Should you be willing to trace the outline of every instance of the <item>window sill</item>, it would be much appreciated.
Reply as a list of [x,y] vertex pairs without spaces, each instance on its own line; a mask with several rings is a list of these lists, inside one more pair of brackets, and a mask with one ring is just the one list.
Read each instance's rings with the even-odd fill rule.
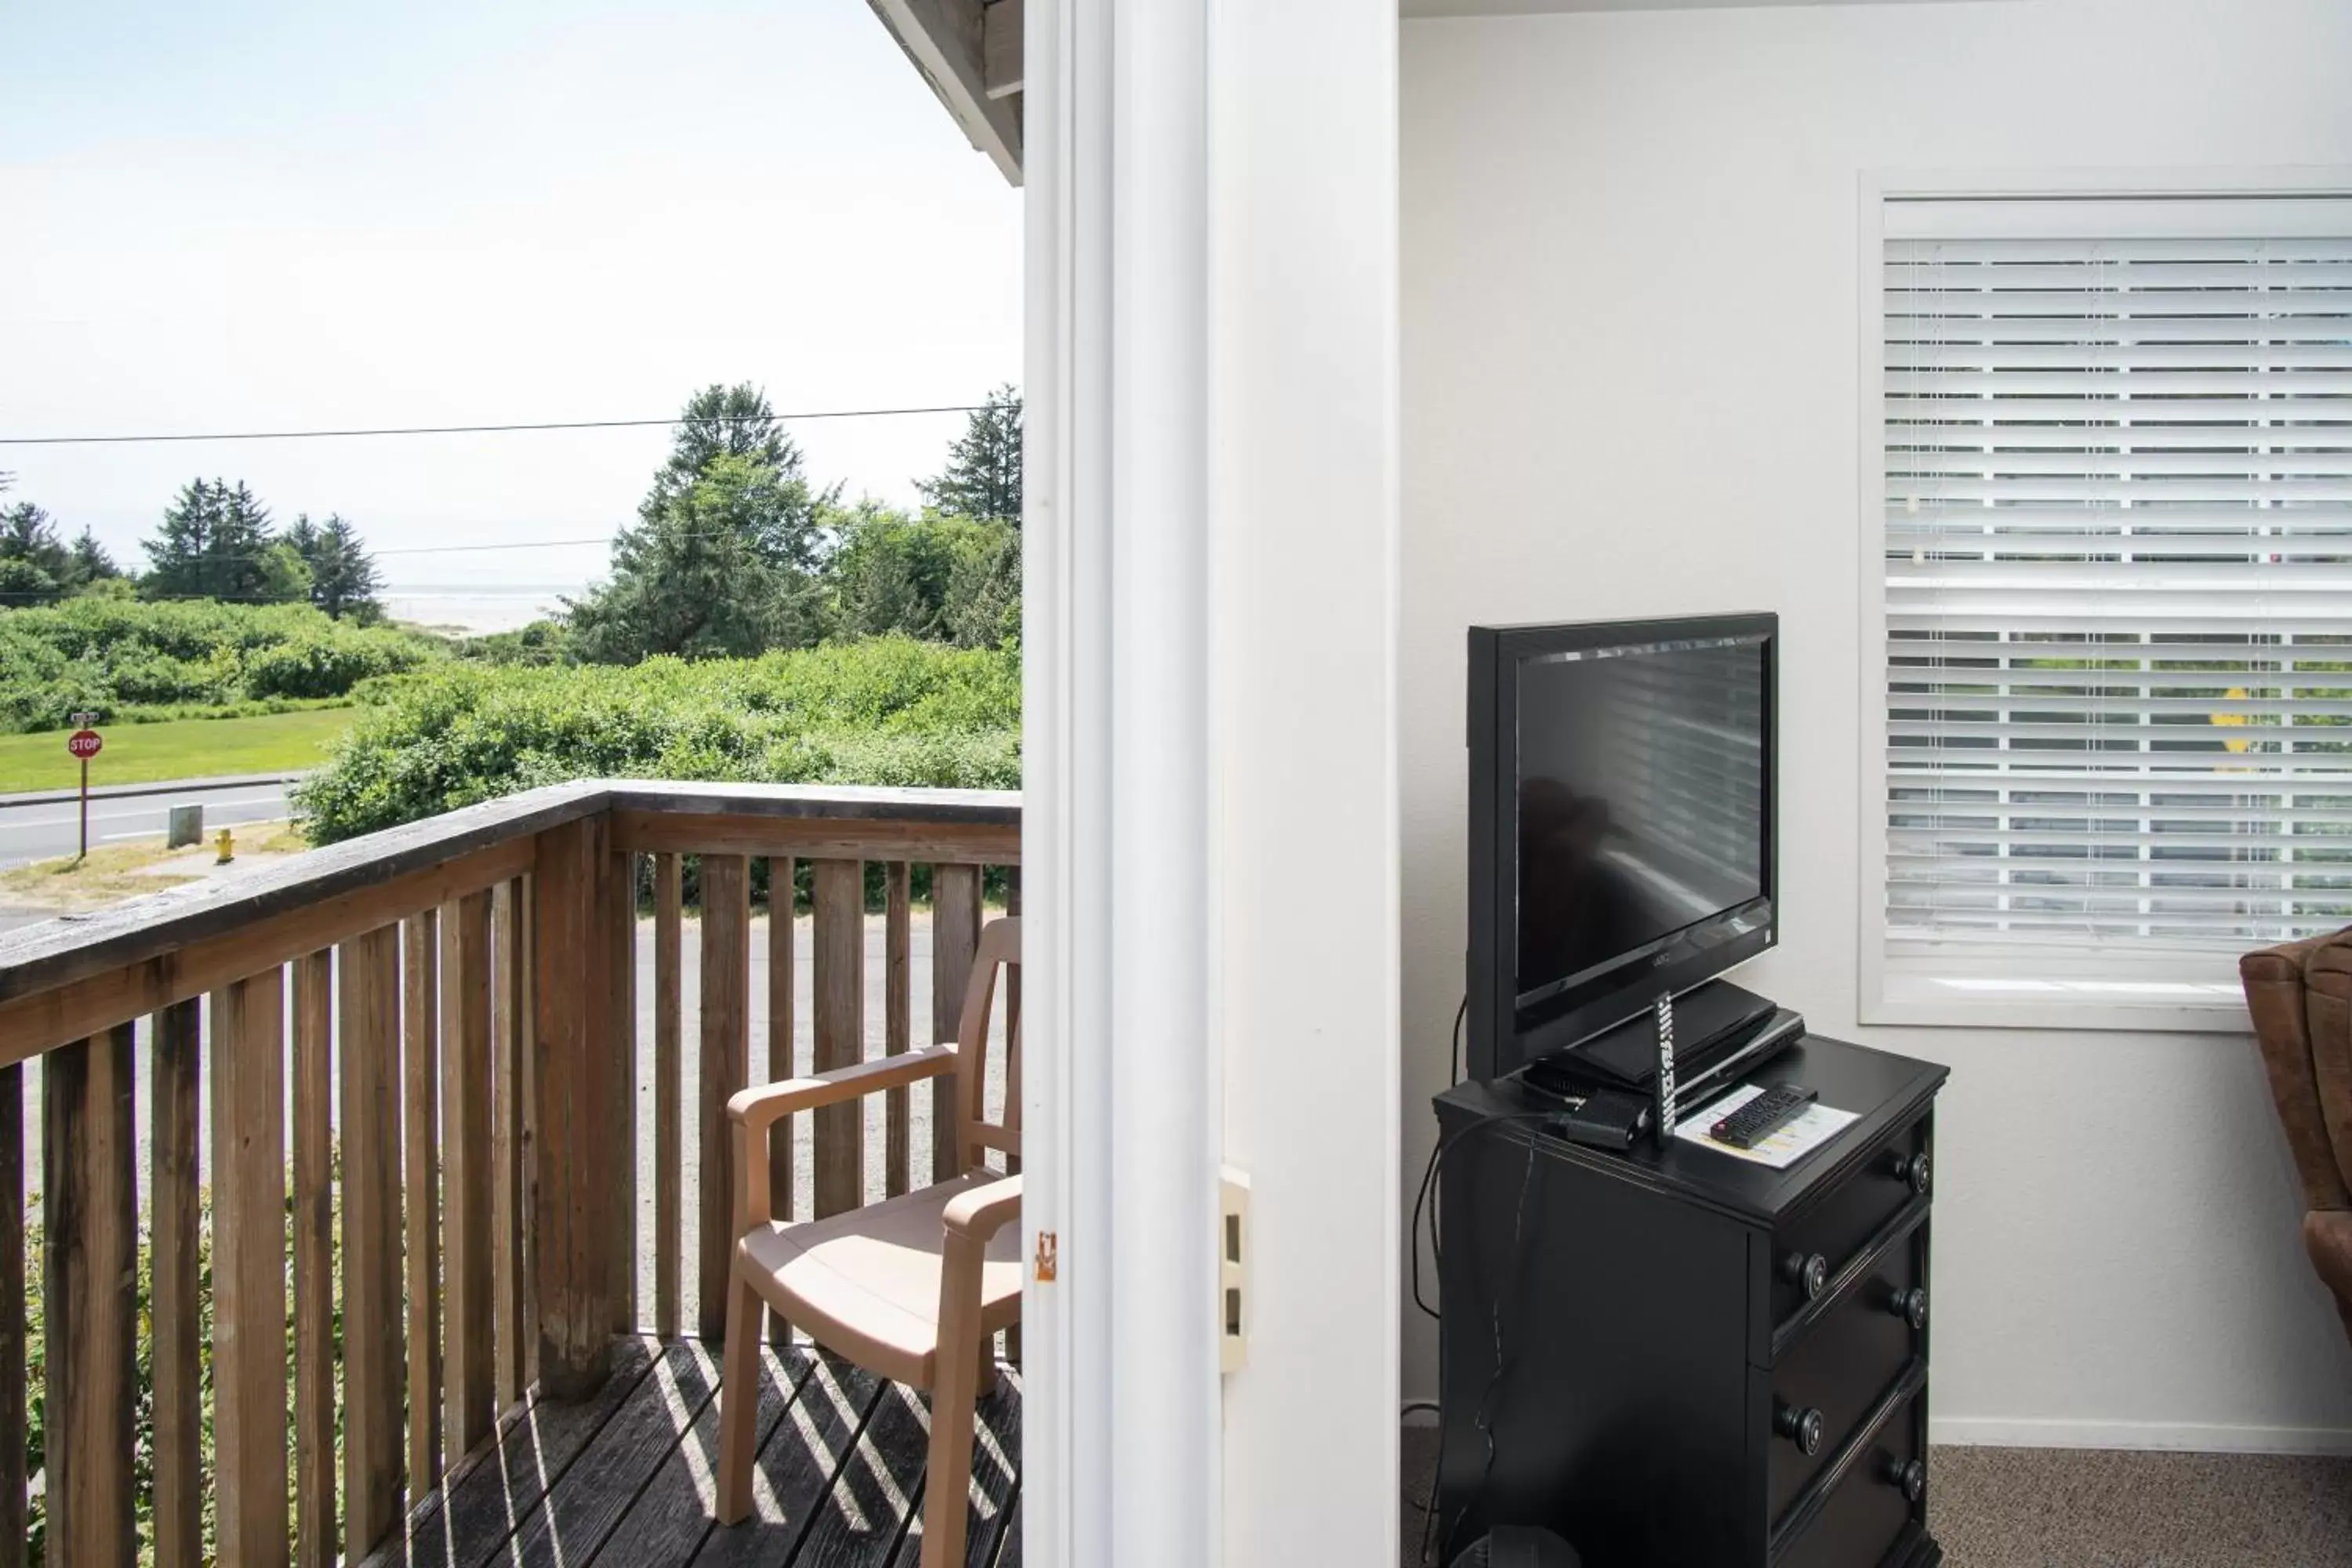
[[1859,1021],[1866,1025],[2149,1032],[2243,1033],[2252,1029],[2242,992],[2234,982],[2158,979],[2091,979],[2079,976],[1939,973],[1888,966],[1875,988],[1864,985]]

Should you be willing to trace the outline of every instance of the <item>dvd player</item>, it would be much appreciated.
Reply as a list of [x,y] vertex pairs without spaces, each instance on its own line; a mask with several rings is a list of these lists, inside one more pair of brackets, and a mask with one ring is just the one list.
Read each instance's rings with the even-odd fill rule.
[[[1715,1088],[1766,1061],[1804,1035],[1802,1016],[1724,981],[1715,981],[1675,1000],[1675,1012],[1678,1043],[1675,1055],[1677,1100],[1686,1104],[1699,1104]],[[1519,1076],[1528,1086],[1548,1095],[1576,1097],[1601,1088],[1647,1093],[1657,1075],[1656,1025],[1650,1010],[1634,1018],[1529,1066]]]

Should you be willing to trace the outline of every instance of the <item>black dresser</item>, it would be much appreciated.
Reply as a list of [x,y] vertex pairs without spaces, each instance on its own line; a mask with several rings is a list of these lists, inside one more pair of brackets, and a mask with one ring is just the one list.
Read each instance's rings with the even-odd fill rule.
[[1443,1436],[1436,1528],[1447,1562],[1492,1523],[1546,1524],[1577,1546],[1587,1568],[1925,1568],[1943,1559],[1927,1528],[1932,1105],[1948,1068],[1811,1036],[1749,1076],[1811,1085],[1825,1105],[1859,1113],[1858,1122],[1783,1172],[1685,1144],[1612,1154],[1555,1139],[1530,1120],[1483,1121],[1539,1107],[1513,1083],[1459,1085],[1435,1100],[1443,1138],[1463,1133],[1444,1154],[1439,1192]]

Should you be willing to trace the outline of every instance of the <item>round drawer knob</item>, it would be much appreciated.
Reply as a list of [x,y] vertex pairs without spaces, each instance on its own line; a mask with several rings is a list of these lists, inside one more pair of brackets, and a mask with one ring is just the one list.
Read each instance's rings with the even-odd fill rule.
[[1927,1293],[1924,1288],[1916,1287],[1896,1292],[1888,1301],[1888,1310],[1892,1314],[1904,1320],[1914,1331],[1924,1330],[1927,1316]]
[[1931,1183],[1931,1165],[1929,1153],[1924,1151],[1913,1154],[1898,1154],[1893,1163],[1892,1171],[1896,1179],[1906,1183],[1918,1195],[1925,1196],[1929,1193]]
[[1824,1417],[1819,1409],[1783,1406],[1776,1414],[1775,1424],[1778,1433],[1794,1442],[1802,1453],[1810,1457],[1818,1453],[1823,1437]]
[[1926,1482],[1925,1464],[1918,1460],[1901,1461],[1889,1458],[1884,1470],[1884,1478],[1888,1483],[1896,1487],[1911,1503],[1917,1504],[1924,1496]]
[[1819,1253],[1803,1254],[1791,1253],[1783,1258],[1781,1268],[1783,1278],[1799,1286],[1807,1300],[1818,1299],[1826,1286],[1828,1279],[1828,1268],[1826,1258]]

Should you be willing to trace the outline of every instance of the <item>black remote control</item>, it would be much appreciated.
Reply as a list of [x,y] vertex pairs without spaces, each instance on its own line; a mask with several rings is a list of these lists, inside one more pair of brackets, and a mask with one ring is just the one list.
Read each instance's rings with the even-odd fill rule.
[[1714,1141],[1748,1150],[1801,1114],[1818,1099],[1816,1089],[1785,1081],[1759,1095],[1717,1121],[1708,1131]]

